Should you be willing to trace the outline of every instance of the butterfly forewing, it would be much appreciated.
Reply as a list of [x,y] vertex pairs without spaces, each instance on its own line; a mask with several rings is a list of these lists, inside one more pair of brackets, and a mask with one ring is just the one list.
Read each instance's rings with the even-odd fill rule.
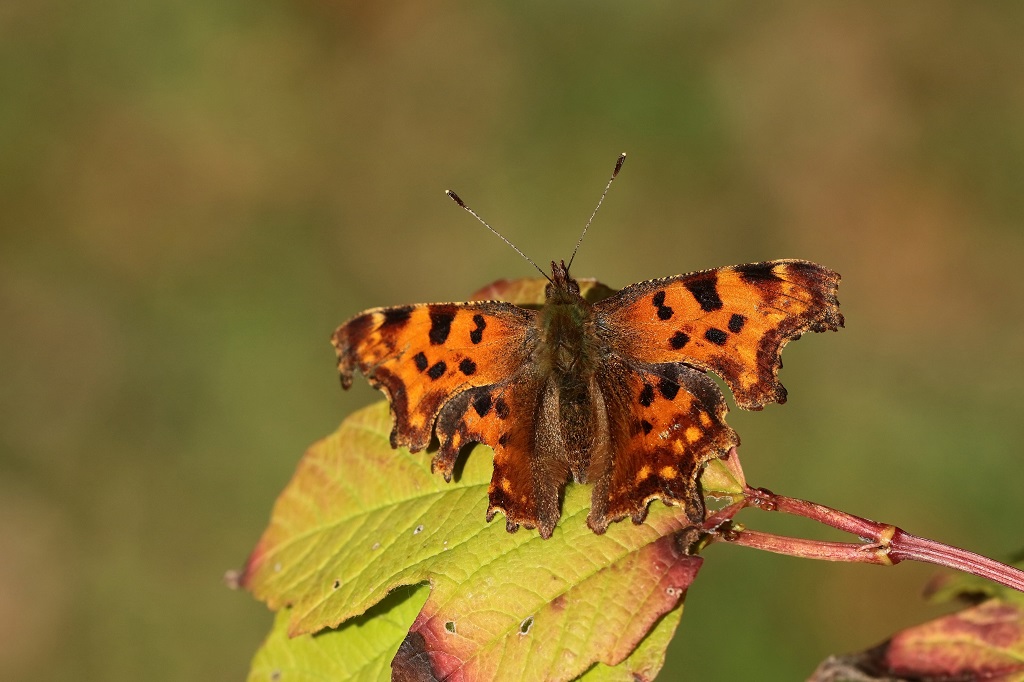
[[777,379],[783,345],[807,331],[835,330],[844,324],[836,296],[839,277],[834,271],[804,260],[779,260],[711,270],[635,284],[594,305],[598,328],[614,351],[636,362],[657,363],[681,361],[722,376],[731,389],[738,405],[746,409],[759,409],[769,402],[785,402],[787,392]]
[[430,304],[372,309],[354,317],[337,329],[332,339],[337,352],[339,369],[343,386],[349,387],[354,369],[364,373],[372,384],[388,395],[394,420],[391,445],[420,450],[429,444],[438,412],[452,397],[471,388],[504,382],[529,360],[533,343],[530,333],[535,312],[502,302],[484,301],[464,303]]

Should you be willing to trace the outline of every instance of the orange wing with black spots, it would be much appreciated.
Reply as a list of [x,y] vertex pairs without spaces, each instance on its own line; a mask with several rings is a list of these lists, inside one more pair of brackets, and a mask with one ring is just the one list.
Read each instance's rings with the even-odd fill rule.
[[540,446],[538,431],[543,432],[543,403],[546,395],[544,378],[535,376],[525,368],[518,376],[503,384],[476,388],[461,394],[448,403],[439,414],[436,431],[441,446],[432,460],[432,468],[450,480],[452,469],[462,447],[469,443],[477,442],[489,445],[494,451],[494,468],[489,489],[488,522],[500,511],[506,518],[506,526],[510,533],[522,525],[528,528],[538,528],[542,537],[550,537],[559,517],[559,495],[569,472],[565,458],[539,456]]
[[739,442],[738,435],[724,423],[727,409],[722,393],[712,379],[702,372],[682,363],[634,365],[612,358],[601,379],[601,390],[611,424],[608,456],[599,450],[591,462],[589,477],[594,486],[588,524],[595,532],[604,533],[609,523],[629,516],[636,524],[644,521],[650,501],[657,499],[684,507],[689,518],[695,523],[703,522],[704,506],[699,479],[705,463],[726,453]]
[[333,335],[343,387],[350,386],[356,368],[388,396],[394,420],[391,443],[415,451],[425,448],[435,433],[440,444],[431,466],[449,480],[462,447],[481,442],[494,449],[494,469],[489,490],[488,521],[501,511],[510,531],[525,525],[550,538],[560,517],[559,496],[568,479],[593,484],[589,527],[601,534],[612,521],[628,517],[642,523],[652,499],[683,506],[689,519],[698,524],[705,514],[699,479],[704,464],[738,444],[738,436],[724,423],[727,407],[722,393],[705,371],[714,371],[727,382],[740,406],[752,410],[787,396],[777,377],[783,345],[806,331],[835,330],[843,324],[836,297],[839,275],[807,261],[783,260],[723,268],[640,283],[591,305],[564,263],[552,263],[552,275],[544,286],[545,302],[540,312],[497,301],[419,305],[368,310],[343,324]]
[[800,260],[778,260],[716,269],[635,284],[594,305],[598,331],[615,353],[638,363],[684,362],[700,369],[713,371],[726,380],[740,408],[759,409],[769,402],[786,402],[786,390],[777,380],[783,346],[807,331],[835,330],[844,325],[836,297],[839,275],[823,266]]
[[373,386],[385,392],[389,400],[394,423],[391,438],[392,447],[404,446],[415,452],[424,449],[431,440],[435,421],[443,406],[456,395],[476,387],[504,382],[528,361],[536,344],[532,326],[535,312],[502,302],[484,301],[464,303],[429,304],[373,309],[359,314],[339,327],[331,338],[337,353],[342,385],[347,389],[351,384],[355,368],[364,374]]

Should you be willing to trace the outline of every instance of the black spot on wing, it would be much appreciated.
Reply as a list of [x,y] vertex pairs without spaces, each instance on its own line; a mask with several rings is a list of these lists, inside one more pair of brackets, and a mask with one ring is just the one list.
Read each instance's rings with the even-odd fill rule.
[[680,386],[676,381],[664,377],[659,380],[659,391],[664,398],[668,400],[673,400],[679,392]]
[[460,370],[464,375],[469,376],[473,375],[476,371],[477,367],[475,363],[470,358],[465,358],[460,361],[459,367]]
[[665,290],[660,290],[653,295],[652,300],[652,304],[656,307],[658,319],[667,320],[673,316],[674,312],[672,308],[664,305],[666,294]]
[[432,345],[441,345],[446,341],[450,333],[452,323],[456,314],[449,310],[432,310],[429,314],[431,322],[431,327],[429,333],[429,340]]
[[498,441],[498,445],[504,447],[507,443],[510,435],[506,432],[500,435]]
[[720,309],[724,306],[717,290],[717,275],[710,273],[711,274],[701,276],[697,279],[694,279],[684,282],[684,286],[688,289],[700,306],[703,311],[708,312]]
[[422,372],[426,370],[428,365],[428,360],[423,352],[419,352],[412,358],[418,370]]
[[728,328],[731,333],[739,333],[745,325],[746,319],[743,315],[737,314],[733,314],[728,323]]
[[496,415],[499,419],[505,419],[509,416],[510,410],[509,406],[503,398],[499,397],[495,402],[494,406]]
[[401,325],[407,322],[411,315],[413,308],[410,306],[397,307],[386,309],[383,313],[384,318],[381,327],[390,326]]
[[670,347],[675,350],[679,350],[686,346],[690,339],[689,335],[677,330],[669,340]]
[[438,361],[427,370],[428,375],[432,380],[436,380],[443,376],[447,370],[446,362],[442,361]]
[[492,399],[489,391],[480,391],[473,399],[472,405],[474,409],[480,417],[485,417],[490,412],[492,405]]
[[767,262],[763,262],[737,266],[733,269],[740,274],[741,279],[749,283],[754,283],[774,281],[782,281],[774,272],[774,264]]
[[487,325],[484,316],[475,313],[472,319],[476,327],[470,331],[470,339],[473,344],[478,344],[482,341],[483,333]]
[[638,400],[641,405],[648,408],[653,402],[655,396],[653,388],[650,384],[645,384],[639,395]]
[[705,333],[705,338],[710,342],[716,345],[722,346],[726,343],[728,336],[723,330],[715,328],[710,328]]
[[653,429],[653,425],[649,421],[645,420],[641,420],[640,425],[642,430],[644,434],[649,434]]

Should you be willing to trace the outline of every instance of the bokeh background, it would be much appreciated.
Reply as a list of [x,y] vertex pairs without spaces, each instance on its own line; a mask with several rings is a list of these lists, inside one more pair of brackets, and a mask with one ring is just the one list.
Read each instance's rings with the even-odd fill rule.
[[[319,0],[182,0],[178,2],[7,0],[0,5],[0,675],[7,680],[240,680],[272,619],[264,606],[220,583],[224,570],[240,567],[304,448],[377,394],[362,384],[346,395],[339,390],[327,336],[347,316],[374,305],[458,299],[497,277],[530,276],[530,267],[443,196],[450,186],[539,263],[567,256],[620,151],[631,156],[576,260],[576,275],[596,275],[612,286],[714,266],[781,257],[814,259],[841,271],[846,330],[804,339],[786,352],[787,406],[732,415],[751,483],[832,505],[1003,559],[1024,546],[1021,443],[1024,438],[1024,5],[1019,3],[877,2],[459,2]],[[803,679],[825,655],[872,646],[894,630],[944,611],[918,596],[933,568],[830,565],[715,545],[691,594],[663,679]],[[749,511],[745,521],[763,529],[815,535],[818,529]]]

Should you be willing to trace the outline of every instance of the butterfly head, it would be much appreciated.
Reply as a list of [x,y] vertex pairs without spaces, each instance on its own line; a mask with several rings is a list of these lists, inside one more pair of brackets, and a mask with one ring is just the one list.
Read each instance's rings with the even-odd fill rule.
[[545,290],[546,299],[548,303],[574,303],[582,300],[580,293],[580,287],[578,283],[569,273],[568,267],[564,261],[551,261],[552,273]]

